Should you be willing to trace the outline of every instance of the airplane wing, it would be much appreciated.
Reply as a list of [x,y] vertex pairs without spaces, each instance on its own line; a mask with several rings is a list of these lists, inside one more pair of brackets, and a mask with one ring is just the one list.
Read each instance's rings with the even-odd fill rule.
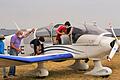
[[49,54],[34,56],[14,56],[10,55],[12,56],[8,55],[2,55],[1,53],[0,58],[0,67],[14,65],[22,65],[32,63],[38,62],[49,61],[62,59],[66,59],[73,58],[73,54],[69,52],[65,52],[67,53],[61,53],[57,54],[59,53]]

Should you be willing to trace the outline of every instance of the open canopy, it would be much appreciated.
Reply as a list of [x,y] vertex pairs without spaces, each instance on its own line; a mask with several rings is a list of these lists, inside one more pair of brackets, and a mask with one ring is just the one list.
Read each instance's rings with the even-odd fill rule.
[[[86,24],[86,25],[78,27],[73,27],[72,35],[73,43],[75,43],[80,36],[84,34],[101,35],[99,34],[105,33],[109,32],[108,31],[104,29],[103,29],[99,26],[94,25],[90,24]],[[47,37],[47,42],[52,41],[51,42],[55,39],[52,38],[56,36],[56,29],[60,26],[58,25],[63,25],[61,24],[57,24],[54,26],[52,26],[49,28],[46,27],[40,28],[37,30],[36,35],[40,36],[44,36]],[[48,40],[49,37],[49,41]]]

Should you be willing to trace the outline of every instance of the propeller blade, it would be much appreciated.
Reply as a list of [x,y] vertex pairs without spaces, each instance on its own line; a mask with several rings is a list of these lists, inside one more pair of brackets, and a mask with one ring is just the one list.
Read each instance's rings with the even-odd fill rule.
[[115,43],[109,55],[108,57],[107,55],[107,60],[110,61],[111,61],[111,60],[115,54],[119,47],[120,43],[120,42],[116,36],[116,35],[110,22],[109,25],[113,34],[113,35],[115,38]]
[[120,43],[117,37],[116,36],[116,35],[112,26],[110,22],[109,25],[113,34],[113,35],[115,38],[118,45],[120,45]]
[[118,49],[119,45],[115,42],[114,46],[111,51],[109,56],[107,56],[107,60],[110,61],[111,61],[111,60],[115,54]]
[[118,45],[120,45],[119,42],[118,38],[117,38],[115,33],[112,27],[111,28],[112,32],[115,38]]
[[19,31],[20,30],[21,30],[15,21],[13,21],[13,22]]

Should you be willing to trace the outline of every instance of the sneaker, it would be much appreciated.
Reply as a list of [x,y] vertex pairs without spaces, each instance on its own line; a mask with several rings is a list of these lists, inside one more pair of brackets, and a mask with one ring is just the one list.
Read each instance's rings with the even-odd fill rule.
[[10,77],[14,77],[14,75],[7,75]]
[[14,75],[12,76],[16,76],[18,75]]
[[3,78],[9,78],[7,76],[3,76]]
[[9,75],[7,76],[13,77],[14,76],[18,76],[16,75]]

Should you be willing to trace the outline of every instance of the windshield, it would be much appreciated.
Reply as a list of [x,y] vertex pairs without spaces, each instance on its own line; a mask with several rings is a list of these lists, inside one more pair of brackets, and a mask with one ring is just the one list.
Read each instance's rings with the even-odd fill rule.
[[86,30],[87,35],[88,34],[92,34],[97,35],[108,32],[107,30],[103,29],[99,26],[95,25],[87,25],[85,26]]
[[74,27],[73,28],[72,35],[72,39],[73,43],[76,43],[77,39],[84,34],[90,34],[95,35],[99,35],[103,33],[106,33],[103,35],[107,36],[111,36],[111,33],[106,30],[99,27],[100,26],[92,25],[84,25],[84,29],[83,26],[79,27],[80,28]]

